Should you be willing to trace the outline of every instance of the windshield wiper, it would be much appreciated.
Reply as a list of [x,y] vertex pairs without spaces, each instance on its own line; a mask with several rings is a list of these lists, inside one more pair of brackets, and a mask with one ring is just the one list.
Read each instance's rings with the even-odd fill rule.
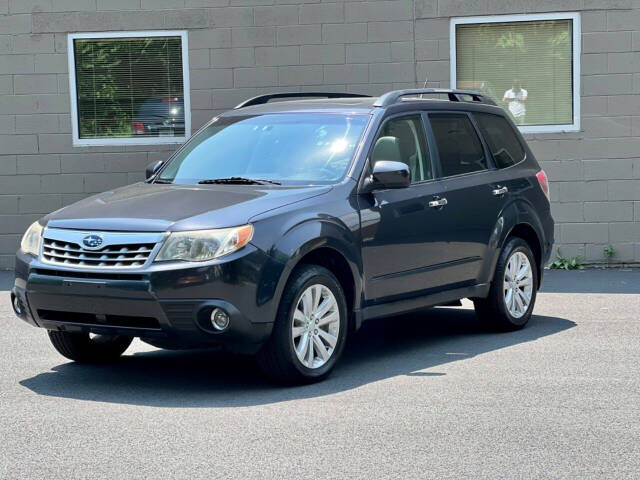
[[276,181],[264,179],[256,179],[241,177],[228,177],[226,178],[221,178],[201,180],[197,183],[202,184],[234,184],[257,185],[262,185],[266,184],[281,185],[281,183]]
[[172,184],[173,182],[173,181],[165,179],[163,179],[157,178],[159,179],[155,179],[150,183],[165,184]]

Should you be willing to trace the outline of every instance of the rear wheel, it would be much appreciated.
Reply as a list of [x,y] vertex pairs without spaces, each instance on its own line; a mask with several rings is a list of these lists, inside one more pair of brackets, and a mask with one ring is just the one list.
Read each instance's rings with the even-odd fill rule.
[[534,256],[528,244],[522,238],[514,237],[509,240],[505,246],[498,261],[488,297],[474,300],[475,310],[480,319],[494,328],[501,330],[516,330],[524,327],[530,319],[535,303],[538,281],[538,272]]
[[313,265],[303,265],[294,272],[284,292],[271,337],[258,354],[258,361],[261,368],[268,376],[281,383],[290,384],[310,383],[322,380],[331,372],[343,350],[347,332],[347,310],[345,297],[342,288],[335,276],[328,270],[322,267]]
[[112,361],[120,357],[129,346],[134,338],[130,337],[117,335],[91,335],[87,333],[74,333],[49,330],[48,334],[52,344],[59,353],[69,359],[82,363],[99,363]]

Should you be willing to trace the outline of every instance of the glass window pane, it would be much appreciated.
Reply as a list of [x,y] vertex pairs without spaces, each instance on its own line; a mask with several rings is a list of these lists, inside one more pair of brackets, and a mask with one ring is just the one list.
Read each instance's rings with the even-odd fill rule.
[[468,24],[456,25],[457,87],[482,91],[491,96],[511,114],[518,125],[550,125],[573,124],[572,41],[572,19],[561,20],[527,21],[503,23]]
[[495,115],[480,113],[475,113],[474,115],[496,163],[499,168],[505,168],[516,164],[524,159],[525,152],[513,128],[505,118]]
[[185,118],[184,105],[181,37],[151,37],[147,38],[95,38],[74,40],[78,126],[79,137],[83,139],[98,138],[118,138],[172,136],[181,137],[185,135]]
[[302,113],[284,113],[253,116],[233,116],[220,118],[193,137],[162,172],[161,179],[181,183],[188,183],[208,179],[239,177],[273,180],[290,184],[327,183],[335,182],[344,176],[370,117],[365,115],[312,114]]
[[434,114],[429,117],[438,150],[443,177],[464,174],[487,169],[487,164],[482,145],[472,124],[466,115],[458,114]]
[[432,178],[431,163],[422,121],[419,115],[391,119],[384,125],[371,154],[371,160],[372,164],[379,160],[399,161],[408,165],[410,170],[412,183],[428,180]]

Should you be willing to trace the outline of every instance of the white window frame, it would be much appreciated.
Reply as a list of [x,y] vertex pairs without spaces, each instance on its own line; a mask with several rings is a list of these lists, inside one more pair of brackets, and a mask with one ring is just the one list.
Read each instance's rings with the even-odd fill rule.
[[[173,144],[182,144],[190,137],[191,128],[190,80],[189,73],[188,50],[188,36],[186,30],[171,31],[133,31],[76,33],[68,34],[67,48],[68,54],[69,86],[71,105],[71,117],[73,141],[73,146],[83,147],[90,146],[111,146]],[[171,37],[181,36],[181,44],[183,79],[183,95],[185,130],[185,135],[178,137],[145,137],[83,138],[79,138],[76,81],[74,39],[128,38]]]
[[580,114],[581,99],[580,95],[581,79],[580,61],[581,55],[581,15],[577,12],[570,13],[527,14],[517,15],[503,15],[468,17],[452,18],[450,24],[450,68],[451,88],[456,88],[457,82],[457,58],[456,29],[457,25],[492,23],[508,23],[549,20],[572,20],[573,40],[573,73],[573,124],[517,126],[522,133],[560,133],[580,131],[581,113]]

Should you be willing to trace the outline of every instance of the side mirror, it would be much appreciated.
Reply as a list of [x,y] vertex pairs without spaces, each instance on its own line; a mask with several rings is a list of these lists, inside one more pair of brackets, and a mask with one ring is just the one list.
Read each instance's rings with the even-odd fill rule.
[[164,163],[163,161],[157,161],[151,163],[146,166],[145,175],[146,173],[146,179],[150,178],[157,173],[157,171],[161,168]]
[[373,171],[370,177],[367,181],[366,190],[368,192],[381,189],[395,189],[408,187],[410,184],[410,173],[408,165],[402,162],[393,161],[379,160],[374,164]]

